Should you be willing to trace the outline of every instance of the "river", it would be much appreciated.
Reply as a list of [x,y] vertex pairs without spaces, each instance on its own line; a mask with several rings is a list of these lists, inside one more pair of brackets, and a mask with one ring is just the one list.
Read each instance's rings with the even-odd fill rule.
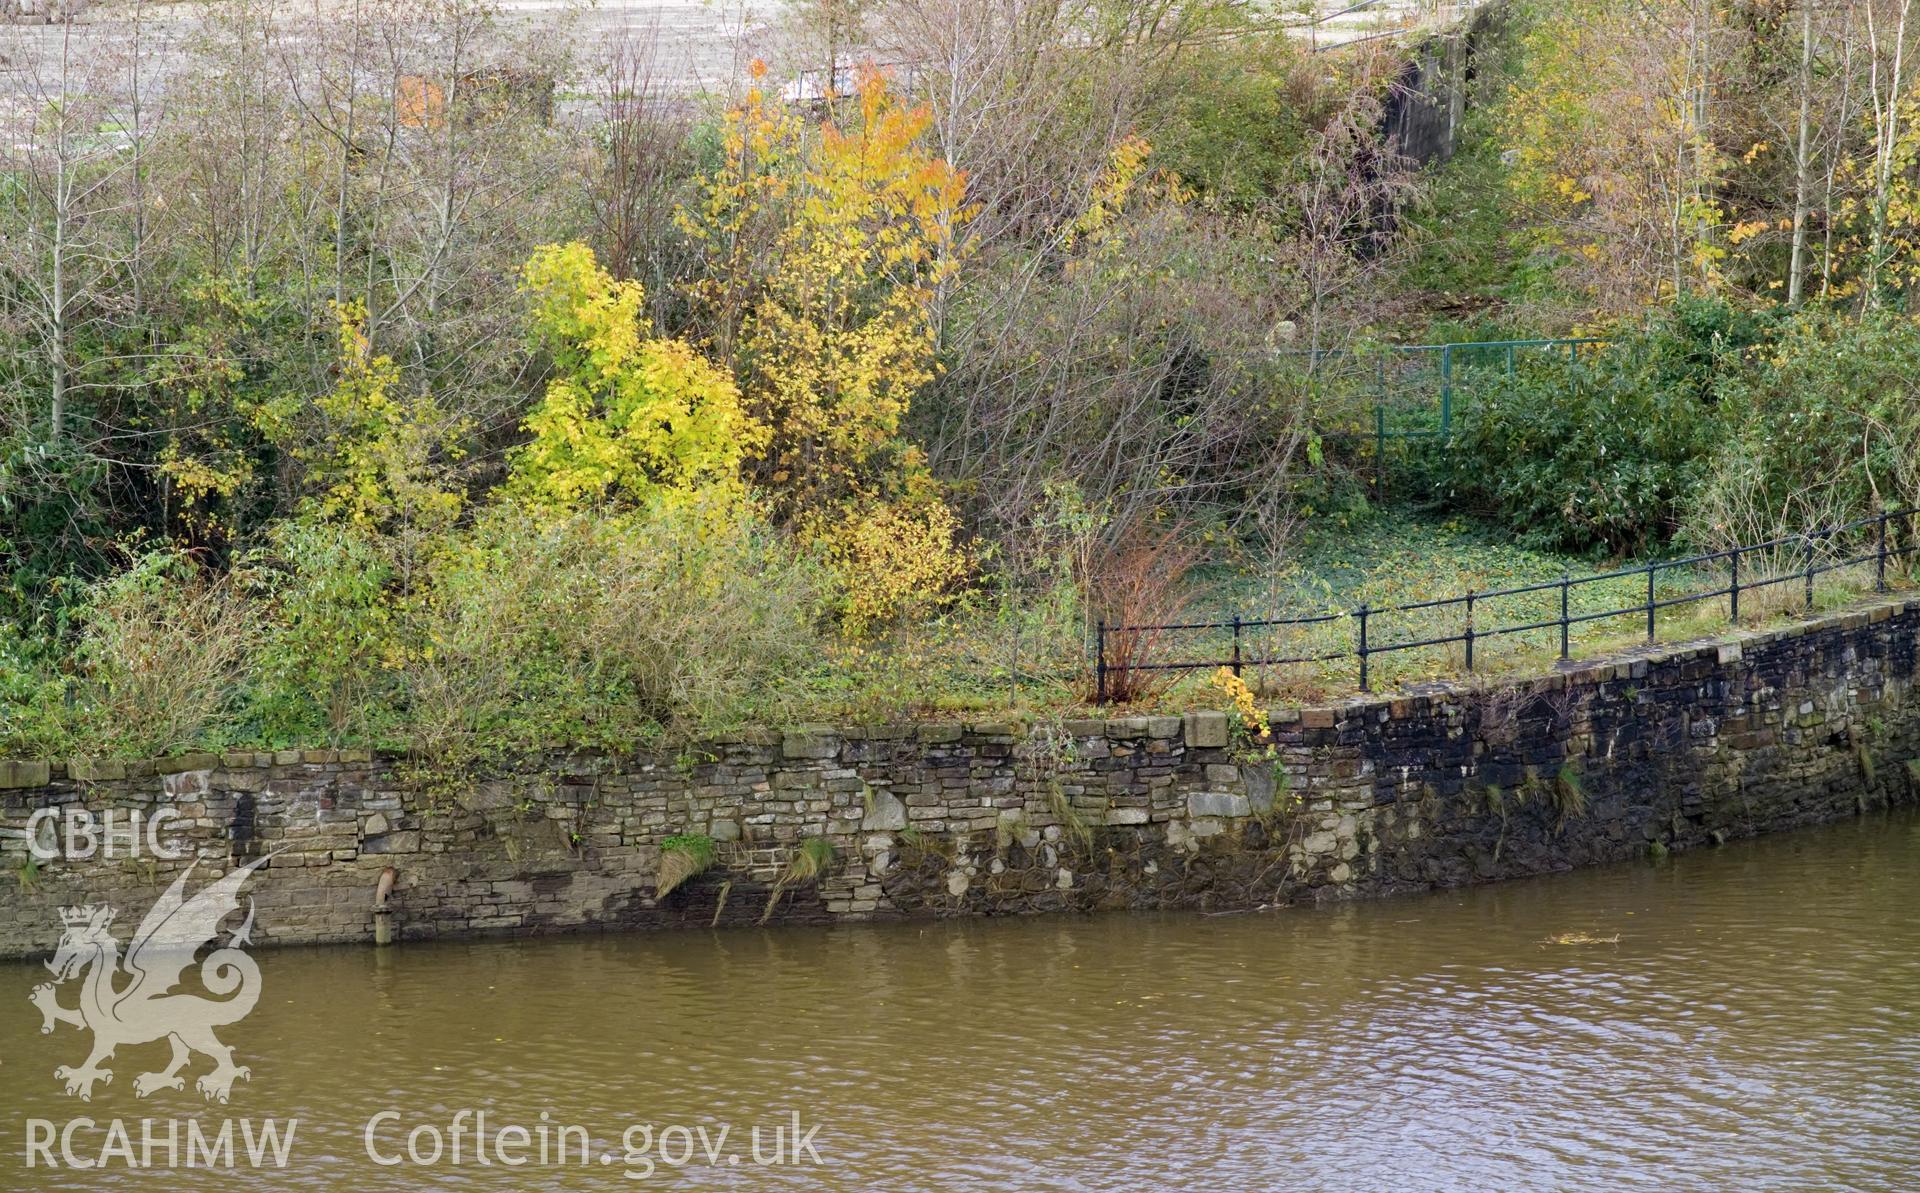
[[[65,1097],[51,1070],[83,1060],[87,1037],[69,1025],[43,1036],[27,993],[48,975],[39,965],[0,966],[0,1189],[212,1188],[205,1173],[131,1170],[105,1124],[121,1118],[138,1159],[142,1117],[164,1122],[236,1123],[298,1119],[284,1170],[247,1178],[251,1187],[351,1190],[702,1188],[969,1189],[1914,1189],[1920,1177],[1920,817],[1903,813],[1646,863],[1391,901],[1233,916],[1138,915],[274,951],[259,952],[263,994],[251,1016],[219,1031],[252,1072],[223,1107],[193,1094],[194,1056],[185,1091],[133,1097],[133,1077],[166,1057],[164,1043],[124,1048],[90,1105]],[[80,1113],[96,1121],[36,1156],[25,1146],[29,1130],[61,1130]],[[538,1164],[537,1137],[563,1125],[589,1142]],[[106,1161],[106,1169],[69,1170],[68,1159]]]

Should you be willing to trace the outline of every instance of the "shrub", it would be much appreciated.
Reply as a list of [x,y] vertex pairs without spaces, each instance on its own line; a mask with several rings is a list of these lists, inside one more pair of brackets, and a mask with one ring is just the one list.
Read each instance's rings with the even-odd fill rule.
[[400,594],[393,591],[396,573],[373,532],[352,525],[284,523],[271,532],[272,546],[255,557],[263,595],[272,600],[274,615],[257,655],[250,702],[253,727],[263,741],[274,744],[307,744],[315,741],[378,738],[393,733],[400,671],[406,655]]
[[880,502],[854,512],[824,534],[828,558],[841,586],[842,625],[856,638],[912,614],[930,612],[949,600],[969,568],[966,552],[954,541],[960,524],[949,506],[926,484],[924,492],[891,502]]
[[1857,318],[1813,308],[1794,318],[1769,345],[1750,351],[1746,367],[1722,381],[1718,389],[1726,430],[1687,515],[1686,536],[1695,544],[1714,549],[1802,533],[1871,516],[1878,510],[1920,504],[1920,329],[1911,318],[1882,312]]
[[0,621],[0,754],[31,757],[65,751],[70,744],[66,681],[48,665],[42,644],[26,639],[4,621]]
[[1122,529],[1116,542],[1094,566],[1090,579],[1092,602],[1108,626],[1104,650],[1107,698],[1121,702],[1142,701],[1161,691],[1175,673],[1145,668],[1156,661],[1167,632],[1156,627],[1186,621],[1185,612],[1193,596],[1187,580],[1199,558],[1199,550],[1181,526],[1159,528],[1135,522]]
[[645,293],[637,281],[615,279],[598,265],[590,248],[577,242],[542,246],[526,265],[524,287],[531,297],[535,330],[554,358],[555,375],[525,425],[533,439],[515,454],[511,489],[530,504],[567,510],[618,498],[645,505],[736,480],[741,462],[763,445],[767,429],[744,414],[733,378],[684,341],[654,337],[645,318]]
[[710,729],[773,713],[797,686],[794,679],[815,650],[821,587],[817,562],[795,552],[744,507],[696,503],[641,519],[584,513],[553,523],[511,508],[493,511],[436,563],[417,631],[422,645],[406,669],[410,720],[418,749],[444,766],[463,767],[505,754],[559,743],[616,746],[675,727]]
[[1649,331],[1626,335],[1572,367],[1559,355],[1523,361],[1512,376],[1496,376],[1465,396],[1452,438],[1417,449],[1411,461],[1415,486],[1430,501],[1496,521],[1528,545],[1586,553],[1632,554],[1660,547],[1675,533],[1721,432],[1715,397],[1721,380],[1761,329],[1719,303],[1679,302],[1661,314]]
[[128,570],[94,586],[81,614],[83,628],[76,657],[78,675],[74,733],[88,750],[105,754],[151,755],[189,746],[216,746],[233,735],[249,657],[261,629],[259,613],[230,578],[207,579],[182,553],[158,550],[136,560]]

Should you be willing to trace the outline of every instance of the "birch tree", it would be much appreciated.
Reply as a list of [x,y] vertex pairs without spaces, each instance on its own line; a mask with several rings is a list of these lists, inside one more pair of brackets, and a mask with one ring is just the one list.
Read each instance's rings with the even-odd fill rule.
[[1864,7],[1869,56],[1869,97],[1874,137],[1869,240],[1863,290],[1863,303],[1870,309],[1884,302],[1884,277],[1889,260],[1889,224],[1895,178],[1895,164],[1901,148],[1901,119],[1907,84],[1906,66],[1908,21],[1913,0],[1899,0],[1891,14],[1876,15],[1877,4],[1870,2]]

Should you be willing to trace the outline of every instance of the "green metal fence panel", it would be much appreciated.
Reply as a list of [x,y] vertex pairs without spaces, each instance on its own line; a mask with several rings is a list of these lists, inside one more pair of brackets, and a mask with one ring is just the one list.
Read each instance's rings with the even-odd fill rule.
[[[1306,357],[1310,376],[1333,392],[1370,390],[1369,401],[1349,405],[1347,414],[1334,413],[1332,423],[1319,428],[1324,437],[1368,437],[1382,453],[1388,441],[1451,437],[1463,404],[1490,375],[1508,379],[1530,357],[1551,362],[1564,352],[1569,384],[1574,381],[1581,355],[1608,342],[1597,337],[1470,341],[1409,345],[1377,345],[1354,348],[1302,350],[1295,354]],[[1360,411],[1372,407],[1364,422]]]

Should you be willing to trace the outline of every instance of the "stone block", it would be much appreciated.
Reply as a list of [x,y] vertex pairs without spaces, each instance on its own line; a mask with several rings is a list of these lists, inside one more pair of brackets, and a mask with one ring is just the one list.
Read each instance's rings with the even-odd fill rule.
[[1252,809],[1246,796],[1234,793],[1209,791],[1191,793],[1188,798],[1188,813],[1191,818],[1215,817],[1236,818],[1249,816]]
[[44,786],[50,783],[52,767],[47,760],[15,760],[0,762],[0,788],[14,789]]
[[1149,822],[1151,812],[1146,808],[1111,808],[1105,814],[1104,823],[1111,826],[1143,825]]
[[165,794],[177,800],[184,799],[192,799],[207,795],[210,789],[211,770],[193,770],[166,774],[162,781],[162,787]]
[[1271,811],[1279,784],[1279,773],[1274,765],[1253,764],[1238,768],[1252,809],[1261,814]]
[[168,775],[194,771],[211,771],[220,765],[220,757],[216,754],[208,752],[195,752],[160,758],[153,760],[154,769],[157,774]]
[[782,756],[789,759],[831,759],[837,756],[840,746],[840,740],[837,734],[814,729],[790,729],[783,733],[781,744]]
[[1024,727],[1017,722],[1004,721],[1000,722],[979,722],[968,725],[967,729],[975,735],[993,737],[1018,737],[1024,732]]
[[127,769],[124,761],[105,759],[77,758],[69,759],[68,774],[77,781],[96,782],[122,780],[127,777]]
[[360,851],[363,855],[416,853],[421,850],[422,834],[417,829],[408,831],[391,832],[378,837],[369,837],[360,844]]
[[1230,730],[1227,713],[1219,711],[1199,710],[1186,713],[1184,719],[1184,739],[1189,748],[1224,748],[1229,744]]
[[868,809],[861,822],[862,831],[883,832],[904,830],[907,826],[907,810],[901,800],[887,791],[875,791],[868,800]]

